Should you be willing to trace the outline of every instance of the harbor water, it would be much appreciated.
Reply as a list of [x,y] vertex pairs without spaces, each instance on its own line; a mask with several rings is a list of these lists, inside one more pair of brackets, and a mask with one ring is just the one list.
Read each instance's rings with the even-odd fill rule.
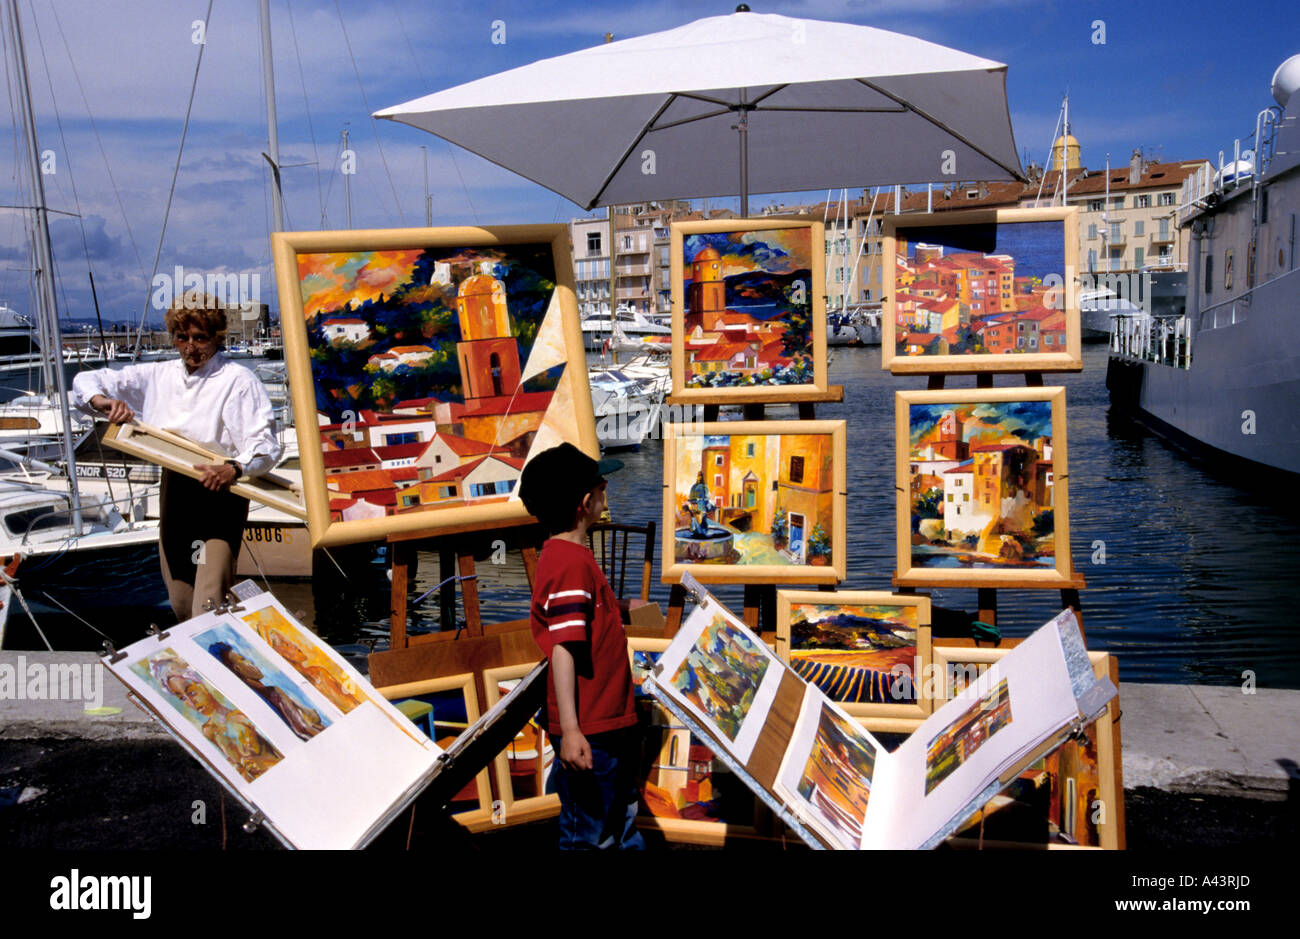
[[[1281,588],[1300,572],[1300,506],[1251,479],[1225,476],[1111,409],[1105,386],[1106,346],[1084,346],[1085,371],[1044,381],[1067,388],[1070,534],[1074,567],[1088,582],[1080,597],[1088,646],[1119,655],[1123,680],[1300,689],[1300,644]],[[894,569],[895,513],[894,391],[925,388],[925,377],[894,377],[880,368],[880,347],[833,349],[829,381],[844,387],[844,403],[818,406],[816,417],[848,421],[847,589],[889,590]],[[371,552],[345,550],[318,561],[315,581],[272,584],[273,590],[339,649],[357,656],[387,643],[388,582]],[[663,448],[660,439],[648,439],[638,451],[617,454],[626,466],[610,480],[609,499],[616,520],[637,523],[652,519],[662,528]],[[486,622],[526,617],[529,596],[520,556],[488,535],[480,543],[479,593]],[[1060,611],[1058,589],[998,591],[998,620],[1004,635],[1023,636]],[[107,619],[93,608],[77,611],[121,644],[143,636],[149,622],[170,622],[167,611],[128,610]],[[41,616],[47,632],[61,636],[65,647],[98,648],[99,638],[84,625],[57,611]],[[974,612],[978,603],[975,589],[926,590],[937,607]],[[434,592],[412,608],[412,629],[438,629],[438,596]],[[432,589],[439,581],[437,556],[423,552],[412,599]],[[656,546],[651,598],[666,606],[669,587],[658,582],[663,547]],[[739,612],[743,587],[715,587],[718,596]],[[948,389],[973,388],[973,377],[949,377]],[[997,376],[994,387],[1022,386],[1020,375]],[[794,417],[792,407],[769,408],[769,417]],[[139,576],[158,577],[151,567]],[[24,625],[11,622],[11,635]]]

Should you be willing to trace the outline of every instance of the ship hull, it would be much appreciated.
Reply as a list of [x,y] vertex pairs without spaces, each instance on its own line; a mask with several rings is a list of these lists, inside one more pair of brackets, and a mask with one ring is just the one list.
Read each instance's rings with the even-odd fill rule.
[[1300,312],[1294,276],[1279,277],[1256,288],[1249,304],[1237,303],[1234,315],[1220,306],[1218,328],[1203,328],[1194,334],[1189,369],[1112,355],[1106,380],[1113,404],[1138,411],[1155,429],[1186,443],[1192,442],[1219,454],[1293,474],[1300,474],[1300,416],[1295,407],[1300,398]]

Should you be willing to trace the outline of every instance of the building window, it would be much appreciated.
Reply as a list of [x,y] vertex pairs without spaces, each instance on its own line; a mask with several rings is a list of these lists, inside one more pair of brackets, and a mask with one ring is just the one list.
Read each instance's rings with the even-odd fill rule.
[[601,234],[598,232],[589,232],[587,235],[587,250],[589,255],[601,253]]
[[1125,197],[1121,196],[1117,196],[1112,198],[1111,208],[1116,209],[1124,209]]
[[746,458],[753,458],[755,455],[755,451],[756,445],[752,442],[748,442],[746,445]]
[[1135,208],[1149,208],[1151,205],[1151,199],[1150,194],[1140,194],[1135,197]]
[[1157,205],[1164,206],[1172,206],[1176,204],[1175,199],[1175,193],[1171,192],[1158,193],[1157,200]]
[[721,455],[715,454],[715,466],[723,466],[723,459]]
[[1136,237],[1143,237],[1145,234],[1145,222],[1142,220],[1138,220],[1134,222],[1134,233]]
[[1145,258],[1144,257],[1144,248],[1140,247],[1135,247],[1134,267],[1140,271],[1143,266]]
[[1087,207],[1088,211],[1095,211],[1097,212],[1104,211],[1104,200],[1098,199],[1094,200],[1088,200]]
[[1097,253],[1096,249],[1089,249],[1088,254],[1088,270],[1091,272],[1096,270],[1097,264]]
[[804,458],[799,456],[793,456],[790,459],[789,476],[791,483],[802,483],[804,470]]
[[1097,225],[1093,223],[1089,224],[1087,238],[1091,240],[1097,238]]
[[1205,292],[1208,296],[1212,293],[1213,273],[1213,256],[1207,254],[1205,261]]

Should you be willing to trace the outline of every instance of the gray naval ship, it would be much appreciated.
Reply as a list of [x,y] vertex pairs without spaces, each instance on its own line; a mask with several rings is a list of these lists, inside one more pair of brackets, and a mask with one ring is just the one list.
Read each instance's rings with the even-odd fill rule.
[[1290,473],[1300,473],[1300,260],[1297,256],[1297,218],[1300,213],[1300,54],[1283,61],[1273,76],[1272,93],[1278,105],[1259,112],[1249,149],[1237,141],[1229,162],[1221,152],[1217,170],[1210,166],[1185,181],[1178,211],[1178,225],[1190,227],[1185,305],[1173,309],[1153,307],[1113,315],[1107,383],[1113,405],[1136,410],[1138,417],[1158,432],[1199,449]]

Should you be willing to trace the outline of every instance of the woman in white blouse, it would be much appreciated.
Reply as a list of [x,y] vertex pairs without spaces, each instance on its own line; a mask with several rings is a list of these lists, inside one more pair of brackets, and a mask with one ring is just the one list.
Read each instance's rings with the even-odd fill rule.
[[181,622],[203,612],[205,601],[221,602],[231,585],[250,503],[228,489],[241,476],[259,476],[273,467],[283,451],[272,430],[273,411],[265,389],[253,373],[219,353],[226,329],[226,311],[212,298],[191,293],[179,298],[167,312],[164,321],[181,358],[174,360],[78,373],[73,384],[73,400],[81,409],[101,412],[113,423],[128,423],[138,414],[143,422],[184,436],[229,459],[212,465],[195,464],[200,480],[163,469],[160,539],[161,568],[175,615]]

